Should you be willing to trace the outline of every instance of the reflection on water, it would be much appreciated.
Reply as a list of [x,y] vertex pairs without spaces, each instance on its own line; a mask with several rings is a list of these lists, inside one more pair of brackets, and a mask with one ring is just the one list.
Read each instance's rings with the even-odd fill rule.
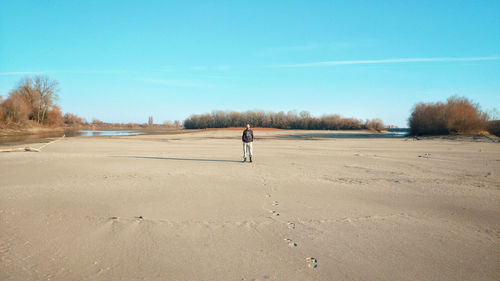
[[409,128],[389,128],[391,129],[387,129],[388,133],[396,135],[399,135],[408,136],[410,131]]
[[30,141],[43,139],[60,137],[64,134],[60,132],[47,132],[38,134],[20,135],[14,135],[0,136],[0,144],[5,144],[14,143],[12,144],[21,143],[25,143]]
[[[14,135],[0,136],[0,144],[19,144],[31,142],[45,139],[62,137],[63,133],[61,132],[45,132],[43,133],[34,134]],[[68,129],[63,132],[66,137],[85,136],[121,136],[136,135],[143,134],[143,132],[132,130],[74,130]]]
[[82,131],[78,131],[79,135],[84,136],[121,136],[138,135],[143,133],[139,131],[129,130],[80,130]]

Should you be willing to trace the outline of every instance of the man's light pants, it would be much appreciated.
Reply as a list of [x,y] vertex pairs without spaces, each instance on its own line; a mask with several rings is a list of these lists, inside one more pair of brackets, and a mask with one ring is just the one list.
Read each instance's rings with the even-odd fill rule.
[[253,156],[253,142],[247,142],[249,143],[243,142],[243,157],[246,158],[247,158],[247,152],[250,158],[251,157]]

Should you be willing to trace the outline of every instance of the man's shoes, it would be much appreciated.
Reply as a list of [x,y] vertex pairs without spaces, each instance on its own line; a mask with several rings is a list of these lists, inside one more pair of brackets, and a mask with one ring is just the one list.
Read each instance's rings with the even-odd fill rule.
[[250,161],[248,162],[253,162],[252,159],[252,157],[250,157]]
[[246,158],[243,158],[243,162],[246,162]]

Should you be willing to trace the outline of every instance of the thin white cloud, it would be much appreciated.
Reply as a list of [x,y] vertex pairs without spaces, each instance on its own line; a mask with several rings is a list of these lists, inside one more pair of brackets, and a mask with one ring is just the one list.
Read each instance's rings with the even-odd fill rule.
[[232,67],[228,65],[219,65],[217,66],[193,66],[189,69],[197,71],[203,71],[212,70],[221,71],[230,70]]
[[12,76],[23,75],[44,74],[55,74],[59,73],[78,74],[121,74],[128,73],[128,71],[122,70],[46,70],[44,71],[18,71],[4,72],[0,72],[0,76]]
[[75,70],[62,70],[58,71],[52,71],[55,73],[61,73],[80,74],[122,74],[129,73],[129,71],[125,70],[79,70],[81,71]]
[[144,77],[146,78],[138,78],[134,80],[142,82],[145,83],[162,85],[176,87],[189,87],[198,88],[210,86],[208,84],[200,81],[194,80],[169,79],[155,78],[150,78]]
[[383,64],[406,63],[433,62],[459,62],[482,61],[491,61],[500,60],[500,56],[493,56],[489,57],[464,57],[460,58],[452,57],[425,58],[399,58],[391,59],[369,60],[350,60],[332,61],[328,61],[308,63],[295,64],[273,65],[269,67],[272,67],[313,67],[328,66],[345,65],[368,64]]
[[316,43],[308,43],[310,44],[298,45],[291,46],[271,47],[267,48],[266,50],[270,52],[296,52],[307,51],[317,49],[323,47],[324,47],[324,45]]
[[33,72],[23,71],[19,71],[17,72],[0,72],[0,76],[12,76],[23,75],[27,75],[39,73],[44,73],[42,72]]
[[356,46],[357,44],[352,42],[336,41],[337,42],[323,43],[319,43],[313,42],[305,44],[300,45],[280,46],[269,47],[260,49],[255,52],[255,55],[260,56],[273,56],[282,54],[287,53],[287,54],[292,53],[303,53],[316,51],[321,50],[336,51],[350,47]]

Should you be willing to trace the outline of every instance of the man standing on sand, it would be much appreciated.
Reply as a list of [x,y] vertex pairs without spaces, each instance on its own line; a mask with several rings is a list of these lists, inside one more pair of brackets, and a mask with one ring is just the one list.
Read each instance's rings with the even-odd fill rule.
[[249,161],[252,162],[253,150],[253,138],[254,140],[253,132],[250,128],[250,124],[247,124],[242,136],[243,148],[243,162],[245,162],[247,157],[247,151],[249,155]]

